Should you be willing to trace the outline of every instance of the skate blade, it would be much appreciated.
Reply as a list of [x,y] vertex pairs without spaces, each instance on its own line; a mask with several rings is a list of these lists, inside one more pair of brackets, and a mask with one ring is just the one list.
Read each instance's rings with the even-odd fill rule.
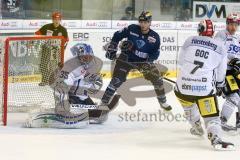
[[172,111],[173,110],[168,110],[162,109],[162,113],[165,114],[169,115],[167,114],[173,114]]
[[236,150],[235,146],[231,145],[227,146],[229,147],[223,148],[221,144],[218,145],[215,145],[214,148],[216,151],[235,151]]

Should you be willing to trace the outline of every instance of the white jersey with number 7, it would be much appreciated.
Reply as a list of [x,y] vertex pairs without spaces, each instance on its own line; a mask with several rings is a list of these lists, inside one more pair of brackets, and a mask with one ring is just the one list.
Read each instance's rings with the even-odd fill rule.
[[179,67],[179,71],[176,84],[176,89],[180,92],[185,95],[204,96],[211,95],[216,93],[216,84],[220,86],[224,84],[225,77],[227,65],[227,54],[223,43],[217,40],[210,37],[204,36],[192,36],[187,39],[181,49],[178,62]]

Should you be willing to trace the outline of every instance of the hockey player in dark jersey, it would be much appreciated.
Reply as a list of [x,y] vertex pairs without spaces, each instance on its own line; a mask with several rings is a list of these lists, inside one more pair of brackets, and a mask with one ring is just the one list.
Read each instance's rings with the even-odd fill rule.
[[[123,82],[125,82],[128,74],[132,69],[136,69],[140,71],[143,75],[145,79],[150,81],[153,85],[159,102],[161,107],[165,110],[169,111],[172,109],[171,106],[166,103],[166,98],[164,89],[163,85],[163,81],[158,70],[153,63],[153,61],[158,59],[160,52],[159,53],[160,42],[160,38],[158,34],[150,28],[152,18],[152,14],[148,11],[143,11],[139,17],[139,25],[133,24],[123,29],[114,33],[112,40],[106,50],[106,58],[112,60],[116,60],[116,65],[113,72],[113,76],[110,83],[107,88],[102,98],[102,103],[108,103],[114,94],[117,89],[121,86]],[[127,51],[122,52],[118,58],[116,55],[118,44],[125,37],[130,44]]]
[[[65,48],[69,39],[68,38],[68,34],[66,28],[64,27],[60,24],[62,17],[62,15],[58,12],[53,12],[52,15],[52,20],[53,22],[49,24],[47,24],[43,26],[36,32],[34,33],[37,35],[55,36],[63,36],[64,38]],[[39,82],[39,86],[44,86],[48,84],[49,74],[47,71],[49,61],[48,60],[50,56],[49,54],[46,54],[46,52],[42,52],[40,66],[40,71],[42,75],[42,79],[40,84]],[[47,48],[42,48],[42,50],[46,49]]]

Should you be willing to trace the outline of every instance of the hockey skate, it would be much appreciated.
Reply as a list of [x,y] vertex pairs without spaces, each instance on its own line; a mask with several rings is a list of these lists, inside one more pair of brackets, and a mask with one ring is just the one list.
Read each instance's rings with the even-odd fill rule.
[[227,124],[227,121],[225,117],[220,117],[221,121],[221,124],[222,130],[228,132],[233,131],[237,131],[237,128],[233,126]]
[[201,124],[200,120],[196,122],[195,123],[190,130],[190,133],[195,136],[203,136],[204,135],[204,131]]
[[167,104],[168,103],[164,103],[159,102],[160,104],[160,106],[164,111],[168,112],[172,110],[172,109],[171,105]]
[[209,138],[214,149],[218,151],[230,151],[235,150],[235,147],[233,143],[227,142],[222,141],[220,137],[219,139],[219,137],[215,135],[216,136],[209,136]]

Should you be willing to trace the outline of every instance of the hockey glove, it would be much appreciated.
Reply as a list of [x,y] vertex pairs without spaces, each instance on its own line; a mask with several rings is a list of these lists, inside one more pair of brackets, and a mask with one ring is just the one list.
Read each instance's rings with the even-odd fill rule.
[[120,46],[121,51],[124,52],[134,52],[135,50],[134,45],[132,41],[126,40],[127,41],[123,41]]
[[117,44],[113,42],[109,43],[103,47],[105,49],[103,50],[107,50],[106,51],[105,57],[111,60],[117,59],[116,58],[117,48]]
[[233,76],[237,78],[238,79],[240,79],[240,59],[236,58],[234,58],[228,62],[228,66],[229,66],[233,69],[231,69],[233,73]]
[[224,99],[225,98],[224,91],[226,86],[225,82],[219,83],[217,81],[216,90],[216,95],[220,97],[221,95]]
[[91,94],[95,94],[102,88],[103,84],[102,76],[100,74],[96,73],[92,74],[90,74],[85,77],[84,80],[87,82],[92,84],[92,85],[89,89],[88,87],[88,92]]
[[216,95],[220,97],[221,95],[222,97],[223,91],[223,87],[216,87]]

